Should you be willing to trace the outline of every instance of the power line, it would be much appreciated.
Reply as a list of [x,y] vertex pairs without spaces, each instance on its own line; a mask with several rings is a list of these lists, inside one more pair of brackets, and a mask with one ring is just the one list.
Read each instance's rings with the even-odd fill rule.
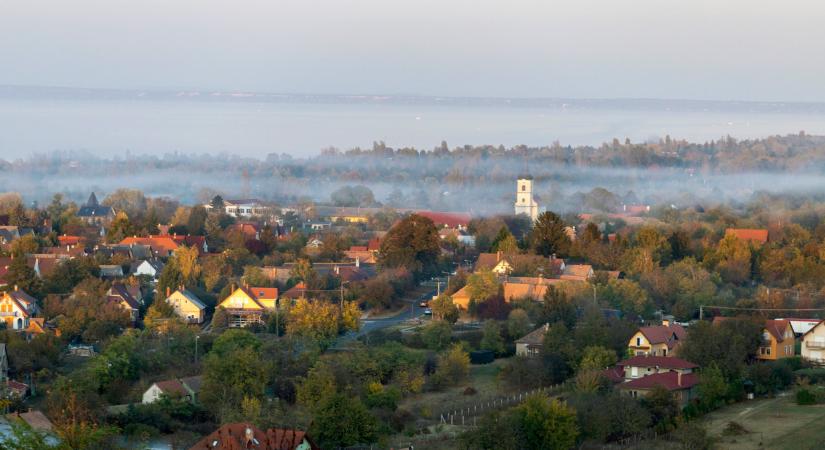
[[699,307],[700,311],[699,318],[701,321],[703,318],[703,313],[705,308],[721,309],[726,310],[758,311],[796,311],[807,312],[818,311],[822,312],[825,311],[825,308],[760,308],[738,307],[723,306],[711,305],[700,305]]

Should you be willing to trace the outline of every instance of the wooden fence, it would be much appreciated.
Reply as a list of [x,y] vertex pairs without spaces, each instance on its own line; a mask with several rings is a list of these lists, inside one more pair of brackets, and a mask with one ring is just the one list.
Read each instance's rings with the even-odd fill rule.
[[476,426],[477,421],[477,417],[483,415],[484,413],[505,408],[519,404],[531,395],[538,394],[549,394],[559,390],[563,385],[553,385],[555,386],[544,387],[487,400],[476,401],[472,401],[459,407],[455,407],[441,412],[438,416],[438,423],[445,425]]

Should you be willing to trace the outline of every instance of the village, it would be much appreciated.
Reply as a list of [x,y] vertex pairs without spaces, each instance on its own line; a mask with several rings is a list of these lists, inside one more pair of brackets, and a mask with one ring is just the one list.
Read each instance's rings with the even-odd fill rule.
[[[59,194],[43,209],[12,202],[0,216],[1,401],[10,435],[89,440],[89,449],[162,442],[169,448],[213,449],[404,448],[490,448],[490,441],[525,438],[501,424],[532,412],[559,421],[556,448],[621,448],[629,442],[650,444],[653,448],[709,448],[713,439],[696,423],[719,408],[790,392],[800,405],[825,403],[819,381],[825,381],[825,322],[817,278],[822,271],[823,225],[780,224],[772,218],[694,209],[678,213],[662,205],[622,204],[611,211],[589,211],[561,216],[542,208],[534,195],[534,178],[526,174],[516,179],[512,214],[481,218],[465,212],[321,204],[279,206],[256,199],[224,199],[217,194],[207,203],[189,206],[123,189],[99,201],[94,192],[82,205],[64,201]],[[731,420],[716,440],[753,433],[746,425]],[[799,260],[786,254],[793,249],[806,256]]]

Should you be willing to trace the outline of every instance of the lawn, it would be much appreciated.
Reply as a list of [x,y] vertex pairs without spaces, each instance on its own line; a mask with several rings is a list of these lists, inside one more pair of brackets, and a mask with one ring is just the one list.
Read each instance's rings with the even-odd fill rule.
[[[717,440],[717,448],[731,449],[778,448],[793,450],[804,450],[825,448],[825,428],[822,423],[825,419],[825,405],[801,406],[796,404],[793,392],[775,398],[741,402],[721,409],[710,414],[703,419],[709,434]],[[744,427],[748,433],[734,435],[725,434],[725,429],[730,422],[735,422]]]

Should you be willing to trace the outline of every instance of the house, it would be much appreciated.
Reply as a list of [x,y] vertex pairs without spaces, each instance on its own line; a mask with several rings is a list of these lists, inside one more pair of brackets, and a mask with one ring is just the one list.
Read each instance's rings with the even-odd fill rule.
[[146,276],[155,283],[157,281],[165,265],[163,262],[157,259],[138,260],[132,264],[130,272],[133,276]]
[[151,235],[147,237],[138,237],[136,236],[125,238],[118,244],[122,246],[140,245],[144,245],[151,248],[153,256],[162,258],[166,258],[170,256],[179,248],[179,244],[169,235],[164,236],[154,235],[156,236]]
[[262,431],[251,424],[245,423],[232,423],[223,425],[218,429],[196,443],[190,450],[241,450],[245,449],[258,450],[320,450],[319,446],[303,431],[292,429],[277,429],[273,428]]
[[270,310],[275,310],[278,304],[278,288],[252,287],[244,286],[236,289],[225,299],[218,305],[226,311],[229,316],[229,327],[245,327],[252,324],[261,323],[263,314]]
[[467,213],[455,212],[440,212],[424,210],[420,210],[413,212],[417,215],[428,218],[433,221],[437,228],[447,228],[461,231],[466,230],[471,220],[471,215]]
[[470,296],[469,291],[467,286],[465,286],[460,289],[451,295],[452,300],[454,305],[461,309],[466,310],[469,308],[469,304],[471,299]]
[[287,299],[294,300],[301,298],[306,298],[307,288],[306,284],[303,281],[298,283],[283,293],[282,296]]
[[[236,199],[232,200],[224,200],[223,203],[224,212],[228,215],[235,218],[242,217],[246,218],[254,216],[267,216],[272,214],[272,209],[264,204],[258,199]],[[210,203],[203,206],[208,210],[213,209],[213,205]]]
[[672,356],[677,347],[686,337],[685,329],[681,325],[673,324],[668,321],[663,321],[663,325],[642,327],[631,337],[628,343],[629,353],[636,356]]
[[506,276],[511,274],[515,271],[529,267],[537,268],[544,271],[543,275],[549,278],[554,277],[563,273],[566,267],[564,260],[553,255],[549,257],[544,257],[536,255],[506,254],[502,252],[495,253],[481,253],[476,262],[474,269],[476,271],[490,270],[500,276]]
[[367,246],[353,246],[348,250],[344,251],[344,257],[350,260],[355,261],[360,264],[377,264],[377,252],[367,250]]
[[0,226],[0,245],[4,245],[11,244],[15,240],[20,238],[19,227],[15,226]]
[[103,279],[116,279],[124,277],[123,267],[120,265],[99,265],[100,277]]
[[107,301],[118,305],[128,312],[132,322],[136,322],[139,317],[139,309],[141,305],[139,300],[134,295],[123,283],[113,283],[111,287],[106,293]]
[[825,363],[825,335],[825,321],[820,321],[813,327],[804,333],[801,339],[801,357],[816,364],[821,364]]
[[237,222],[227,227],[227,232],[232,233],[238,233],[244,236],[246,240],[255,240],[260,239],[260,231],[257,224],[249,222]]
[[19,382],[14,380],[8,379],[6,382],[7,392],[10,397],[15,397],[19,399],[23,399],[27,396],[29,387],[27,384]]
[[101,225],[106,226],[111,223],[115,216],[115,211],[112,207],[100,205],[93,191],[86,203],[80,207],[77,213],[77,217],[89,225]]
[[577,264],[575,265],[571,264],[565,266],[560,277],[562,279],[574,281],[587,281],[595,274],[591,265],[581,264]]
[[197,397],[202,385],[202,376],[194,376],[192,377],[154,382],[143,394],[142,399],[142,404],[149,404],[157,401],[164,395],[173,398],[178,398],[195,403],[197,402]]
[[665,389],[672,394],[680,406],[686,406],[696,395],[696,387],[699,382],[699,378],[697,374],[693,373],[685,373],[681,371],[668,371],[666,372],[660,372],[638,378],[616,385],[617,389],[634,398],[642,398],[650,394],[657,386]]
[[757,359],[766,360],[775,360],[794,356],[795,350],[795,339],[793,330],[789,321],[775,319],[777,320],[766,320],[762,333],[763,339],[756,355]]
[[546,333],[549,329],[549,324],[546,324],[515,341],[516,349],[516,355],[523,356],[537,356],[540,354]]
[[789,321],[793,330],[795,337],[800,338],[809,331],[821,322],[819,319],[800,318],[781,318],[778,320],[785,320]]
[[693,363],[676,357],[656,356],[634,356],[620,362],[616,365],[623,369],[624,377],[625,380],[631,380],[659,373],[663,373],[673,371],[689,374],[693,372],[699,366]]
[[171,235],[165,234],[151,236],[149,237],[156,238],[164,238],[169,237],[179,246],[193,247],[198,249],[200,255],[208,254],[209,250],[208,244],[204,236],[192,235],[183,235],[173,234]]
[[175,314],[188,323],[198,324],[203,323],[205,314],[206,306],[195,294],[188,290],[181,288],[167,296],[165,301],[174,308]]
[[85,238],[81,236],[69,235],[65,234],[58,237],[58,242],[60,247],[73,247],[80,246],[85,243]]
[[22,331],[28,328],[31,319],[37,311],[37,301],[22,290],[16,288],[12,291],[3,293],[2,297],[0,297],[0,317],[6,323],[6,327],[10,329]]
[[26,257],[27,265],[32,268],[37,276],[41,279],[50,275],[57,267],[61,263],[70,258],[54,254],[34,254]]
[[732,235],[741,240],[757,244],[764,244],[768,242],[769,235],[767,229],[746,229],[728,228],[725,232],[725,236]]

